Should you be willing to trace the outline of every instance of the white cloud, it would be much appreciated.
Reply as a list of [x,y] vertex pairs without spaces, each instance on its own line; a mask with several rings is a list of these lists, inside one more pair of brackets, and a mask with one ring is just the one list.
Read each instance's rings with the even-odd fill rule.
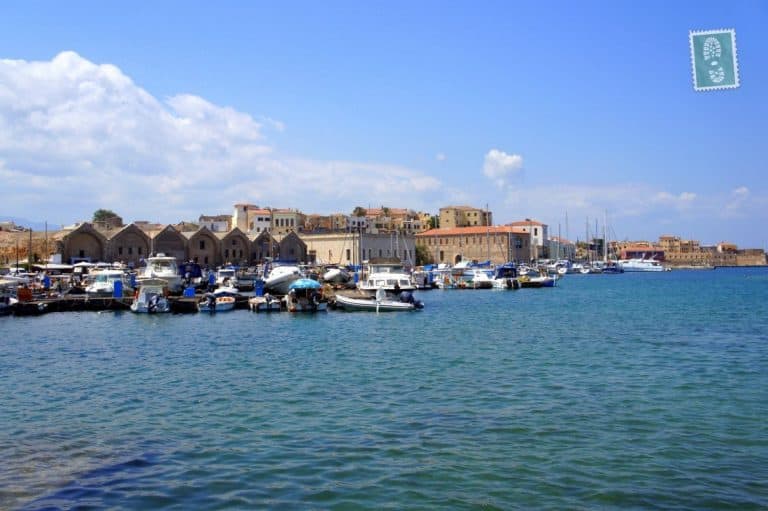
[[484,160],[483,171],[484,175],[493,180],[501,189],[506,184],[508,177],[521,169],[523,164],[523,160],[522,156],[515,154],[508,154],[497,149],[491,149],[485,156]]
[[446,155],[443,153],[437,153],[435,157],[436,160],[439,161],[445,161],[446,159]]
[[7,185],[1,213],[67,222],[89,218],[94,210],[105,206],[121,214],[126,220],[145,219],[167,222],[195,218],[202,213],[228,212],[235,202],[246,201],[281,207],[294,207],[310,212],[350,211],[355,205],[372,201],[412,207],[431,207],[444,188],[438,179],[398,165],[342,161],[316,161],[277,155],[265,135],[265,127],[278,134],[284,130],[283,122],[266,117],[255,118],[231,107],[216,105],[194,94],[181,94],[159,100],[137,85],[116,66],[95,64],[73,52],[63,52],[50,61],[0,60],[0,176]]

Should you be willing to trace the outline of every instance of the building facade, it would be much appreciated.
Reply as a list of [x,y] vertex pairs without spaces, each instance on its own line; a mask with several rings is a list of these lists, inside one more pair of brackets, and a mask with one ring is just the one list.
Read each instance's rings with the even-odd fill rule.
[[486,226],[491,226],[493,223],[492,214],[490,211],[469,206],[449,206],[440,209],[439,216],[439,226],[446,229],[463,227]]
[[526,262],[530,260],[532,238],[530,234],[517,227],[506,225],[499,226],[444,228],[432,229],[415,235],[416,243],[427,254],[432,262],[452,265],[462,261],[484,261],[489,260],[494,264],[502,264],[509,261]]

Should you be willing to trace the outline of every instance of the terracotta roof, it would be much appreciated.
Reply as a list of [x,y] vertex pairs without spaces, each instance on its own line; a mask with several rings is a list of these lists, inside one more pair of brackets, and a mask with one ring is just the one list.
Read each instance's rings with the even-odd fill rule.
[[546,225],[536,220],[522,220],[524,221],[520,221],[512,222],[506,225],[517,226],[527,226],[532,225],[541,226]]
[[483,208],[474,207],[464,205],[466,206],[449,206],[440,208],[441,211],[444,210],[454,209],[459,210],[483,210]]
[[527,234],[527,232],[508,225],[501,226],[480,226],[432,229],[415,234],[415,236],[420,237],[442,236],[457,235],[504,234],[508,233],[517,234]]

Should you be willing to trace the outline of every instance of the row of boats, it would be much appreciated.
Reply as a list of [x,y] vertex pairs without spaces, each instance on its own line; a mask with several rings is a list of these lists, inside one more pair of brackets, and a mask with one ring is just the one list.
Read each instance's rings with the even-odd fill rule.
[[[587,264],[564,260],[543,262],[533,265],[506,263],[501,265],[464,261],[451,265],[431,265],[408,272],[398,259],[371,259],[361,273],[358,268],[337,266],[314,268],[293,264],[273,265],[247,270],[228,266],[205,272],[192,262],[178,264],[175,258],[159,254],[147,259],[145,265],[135,271],[119,267],[81,264],[77,273],[68,276],[70,288],[81,287],[86,296],[126,296],[132,294],[131,310],[135,312],[170,312],[169,296],[182,294],[188,298],[197,297],[197,309],[204,312],[233,310],[242,291],[255,291],[249,300],[249,307],[256,311],[268,310],[311,311],[324,310],[330,300],[323,293],[324,284],[337,290],[329,303],[347,310],[417,310],[424,305],[413,298],[413,291],[420,289],[516,289],[530,287],[554,287],[565,274],[619,273],[633,271],[666,271],[658,261],[646,259]],[[6,275],[4,282],[31,283],[31,275]],[[11,293],[1,293],[0,309],[11,304],[13,297]],[[53,287],[49,278],[46,289]],[[195,292],[208,291],[201,296]],[[61,292],[61,279],[57,288]]]

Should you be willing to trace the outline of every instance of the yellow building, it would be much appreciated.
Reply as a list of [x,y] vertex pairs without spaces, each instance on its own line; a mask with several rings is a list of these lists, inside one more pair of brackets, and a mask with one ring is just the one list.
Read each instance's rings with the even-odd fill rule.
[[440,209],[439,218],[439,226],[446,229],[462,227],[479,226],[488,226],[492,225],[492,215],[490,211],[469,206],[449,206]]

